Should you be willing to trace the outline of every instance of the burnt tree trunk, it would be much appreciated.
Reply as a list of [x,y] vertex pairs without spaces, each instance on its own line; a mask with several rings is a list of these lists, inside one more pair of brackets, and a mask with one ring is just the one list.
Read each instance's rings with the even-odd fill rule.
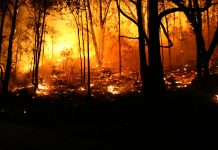
[[6,13],[6,7],[3,1],[2,4],[2,12],[1,16],[0,31],[0,61],[1,59],[2,47],[3,35],[4,25]]
[[[77,16],[75,18],[76,25],[77,27],[77,31],[78,45],[79,54],[80,64],[80,72],[81,84],[82,86],[83,75],[82,60],[82,55],[81,44],[80,35],[79,20],[80,20],[79,17],[79,10],[77,10]],[[82,16],[82,13],[81,14]]]
[[138,23],[138,28],[139,40],[138,38],[139,43],[139,47],[140,61],[140,69],[142,84],[142,90],[144,94],[148,92],[150,84],[148,81],[149,81],[149,76],[148,67],[146,59],[145,46],[144,29],[143,23],[142,8],[142,2],[141,0],[137,0],[137,6],[136,4],[137,9]]
[[[42,47],[43,36],[45,27],[46,12],[47,8],[47,0],[43,0],[44,4],[43,12],[41,12],[41,8],[39,8],[39,12],[38,16],[39,14],[38,22],[36,26],[37,34],[36,32],[36,36],[37,40],[36,38],[35,42],[38,42],[34,44],[36,45],[34,55],[35,55],[34,58],[33,74],[33,78],[34,92],[35,90],[35,93],[38,88],[39,80],[38,82],[39,68],[40,59]],[[42,23],[41,20],[41,14],[43,14],[42,19]],[[40,5],[39,7],[41,7]]]
[[[122,70],[122,63],[121,48],[121,36],[120,38],[121,34],[121,22],[120,18],[121,20],[120,16],[120,12],[118,8],[118,31],[119,29],[118,38],[119,52],[119,72],[121,76]],[[118,0],[118,5],[120,5],[120,0]]]
[[13,40],[15,32],[16,26],[17,14],[18,4],[19,0],[16,0],[14,6],[14,10],[12,18],[11,29],[10,35],[9,38],[8,52],[7,57],[7,61],[5,73],[4,79],[2,87],[2,93],[4,94],[8,94],[9,81],[10,79],[11,73],[12,63],[13,47]]
[[[203,63],[206,62],[206,53],[205,42],[203,37],[203,33],[202,33],[201,29],[195,29],[194,33],[195,32],[196,41],[197,51],[197,75],[198,79],[202,79],[210,73],[208,72],[209,70],[208,68],[204,68],[207,67],[204,65],[207,65]],[[198,28],[197,26],[196,28]]]
[[[85,73],[86,75],[86,64],[85,51],[85,42],[84,35],[83,22],[83,17],[81,12],[81,17],[82,31],[81,30],[82,34],[81,32],[82,36],[82,41],[83,55],[83,81],[85,84],[86,77]],[[85,4],[85,1],[84,2]]]
[[[90,79],[90,61],[89,50],[90,52],[89,45],[89,29],[88,18],[88,14],[86,10],[85,9],[86,13],[86,22],[87,36],[87,53],[88,61],[87,59],[88,63],[87,61],[88,65],[87,67],[88,69],[88,92],[87,90],[88,94],[87,92],[88,96],[87,94],[89,101],[91,97]],[[89,0],[87,0],[88,6],[89,7],[88,10],[90,9],[90,4]]]
[[160,53],[160,40],[159,42],[160,34],[159,36],[160,21],[158,15],[158,0],[148,0],[148,23],[149,41],[148,45],[149,59],[150,78],[151,82],[150,88],[151,92],[155,92],[159,95],[163,94],[165,91],[165,84],[163,78],[163,70]]
[[87,0],[88,14],[89,19],[87,20],[90,20],[90,29],[92,36],[93,43],[95,50],[95,52],[97,63],[100,67],[102,64],[99,53],[99,51],[96,39],[94,28],[93,22],[92,13],[89,0]]
[[[187,6],[180,2],[175,0],[175,1],[173,0],[173,1],[178,7],[182,9],[190,23],[194,29],[194,31],[196,39],[196,43],[197,49],[196,48],[197,54],[197,61],[196,65],[197,71],[197,78],[200,79],[206,79],[210,75],[209,68],[209,63],[213,50],[208,50],[207,52],[205,45],[205,40],[202,31],[202,9],[199,4],[200,4],[198,0],[189,1]],[[210,8],[211,4],[211,0],[208,0],[205,6],[206,10],[207,10]],[[216,43],[216,40],[212,42],[211,49],[214,49],[215,47],[212,43]],[[212,48],[213,46],[214,48]],[[215,34],[216,36],[216,33]]]

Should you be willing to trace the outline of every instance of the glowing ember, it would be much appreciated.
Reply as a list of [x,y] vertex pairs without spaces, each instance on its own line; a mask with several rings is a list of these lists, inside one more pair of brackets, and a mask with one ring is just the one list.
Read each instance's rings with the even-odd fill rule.
[[38,95],[48,95],[49,94],[48,90],[49,90],[48,86],[44,84],[40,84],[39,83],[38,88],[36,92]]
[[218,102],[218,95],[216,93],[215,97],[215,101],[216,99]]
[[113,94],[119,94],[119,91],[117,89],[119,88],[112,85],[109,85],[107,88],[108,92],[112,93]]
[[79,90],[80,91],[85,91],[85,88],[84,87],[80,87]]

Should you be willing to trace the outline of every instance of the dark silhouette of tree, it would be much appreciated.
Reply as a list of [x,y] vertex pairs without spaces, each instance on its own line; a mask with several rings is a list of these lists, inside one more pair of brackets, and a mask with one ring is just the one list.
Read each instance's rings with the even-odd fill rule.
[[[121,76],[122,70],[122,63],[121,48],[121,23],[120,12],[118,8],[118,31],[119,29],[118,33],[119,31],[118,36],[119,51],[119,72]],[[120,5],[120,0],[118,0],[118,5]]]
[[73,14],[76,24],[77,29],[78,45],[79,52],[80,64],[80,70],[81,82],[81,86],[83,82],[83,67],[82,62],[83,64],[82,55],[81,41],[80,34],[80,23],[81,19],[80,14],[82,17],[82,12],[81,8],[82,9],[81,7],[82,5],[80,1],[78,1],[78,2],[75,9],[73,10],[76,10],[74,15],[74,11]]
[[[100,27],[100,39],[99,44],[100,50],[99,48],[100,58],[100,59],[102,63],[104,58],[105,44],[105,25],[107,18],[108,13],[109,11],[110,5],[112,0],[107,0],[109,1],[103,0],[99,0],[99,11]],[[105,4],[105,8],[103,7]]]
[[202,24],[202,14],[203,12],[208,10],[213,4],[212,5],[212,0],[207,0],[204,2],[204,6],[200,6],[203,5],[199,2],[201,1],[196,0],[185,2],[187,1],[180,1],[172,0],[173,3],[177,5],[180,10],[185,14],[193,29],[195,35],[196,41],[197,50],[196,48],[197,54],[197,75],[198,79],[204,79],[208,78],[210,74],[209,69],[209,62],[216,46],[217,40],[217,29],[214,36],[215,39],[213,39],[210,45],[208,50],[206,49],[204,35],[203,37]]
[[[127,15],[120,7],[117,0],[116,0],[119,11],[127,18],[137,25],[139,37],[138,36],[139,44],[140,64],[140,68],[142,84],[142,89],[144,93],[150,94],[154,92],[154,90],[157,94],[155,95],[160,95],[164,93],[165,91],[165,84],[163,78],[163,69],[160,54],[160,35],[159,31],[161,23],[161,21],[158,10],[158,0],[148,0],[148,34],[146,33],[144,29],[145,29],[143,19],[142,7],[143,8],[141,0],[133,1],[134,0],[129,0],[129,2],[134,4],[136,7],[137,14],[138,20],[136,20]],[[149,57],[148,64],[147,63],[145,49],[145,42],[147,43],[148,49],[148,59]],[[162,24],[162,28],[164,29],[164,33],[166,34],[166,30]]]
[[92,12],[89,0],[87,2],[88,16],[89,20],[88,18],[90,25],[90,30],[92,37],[93,44],[95,49],[95,52],[97,63],[100,67],[102,64],[100,57],[99,51],[97,43],[96,36],[94,29],[93,19]]
[[160,54],[160,36],[159,32],[161,20],[159,20],[159,18],[158,13],[159,15],[158,8],[158,0],[148,0],[148,31],[149,39],[148,43],[149,59],[149,65],[150,71],[151,76],[150,76],[152,84],[151,85],[151,89],[156,91],[161,94],[164,92],[165,88],[165,84],[163,78],[164,74],[163,73],[163,69]]
[[12,6],[13,10],[12,10],[13,12],[10,11],[10,9],[8,9],[10,13],[11,17],[11,29],[9,37],[9,41],[7,55],[6,67],[5,72],[2,88],[2,93],[6,95],[8,94],[8,90],[9,82],[11,74],[12,63],[13,47],[13,43],[16,26],[17,16],[18,11],[17,11],[19,7],[24,1],[15,0],[14,2],[8,2],[7,4],[8,8],[10,6]]
[[92,18],[88,18],[88,12],[90,13],[90,9],[91,11],[90,6],[90,1],[88,0],[86,0],[87,4],[88,11],[86,8],[85,6],[85,10],[86,22],[87,36],[87,53],[88,61],[87,59],[88,63],[88,91],[87,95],[89,100],[91,97],[91,93],[90,78],[90,57],[89,54],[90,56],[90,51],[89,47],[90,49],[89,45],[90,47],[89,42],[89,23],[88,23],[89,21],[87,20]]
[[35,41],[33,52],[34,56],[33,66],[32,77],[32,82],[34,86],[34,89],[35,93],[38,88],[38,83],[39,67],[40,57],[42,49],[42,45],[44,32],[45,28],[45,23],[46,15],[48,7],[48,0],[39,1],[33,0],[32,3],[34,10],[34,19]]
[[4,25],[5,19],[7,8],[6,2],[3,0],[0,2],[1,17],[0,28],[0,59],[1,61],[1,57],[2,47],[3,35]]
[[[84,32],[83,23],[84,25],[83,20],[83,16],[81,12],[81,22],[82,30],[81,28],[82,32],[81,30],[82,37],[82,41],[83,55],[83,80],[85,84],[86,78],[86,64],[85,49],[85,43]],[[83,0],[82,4],[83,6],[83,8],[87,6],[85,6],[85,1]]]

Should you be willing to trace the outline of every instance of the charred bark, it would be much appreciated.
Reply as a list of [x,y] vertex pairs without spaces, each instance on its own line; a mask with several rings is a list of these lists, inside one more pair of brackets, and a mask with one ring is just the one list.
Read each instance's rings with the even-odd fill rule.
[[93,24],[92,11],[91,12],[90,2],[91,1],[87,0],[88,15],[89,16],[90,24],[90,28],[92,35],[93,44],[95,49],[96,58],[97,62],[97,63],[100,67],[102,64],[100,57],[97,43],[96,38],[96,37]]
[[140,62],[140,69],[142,84],[142,90],[144,94],[150,93],[149,92],[150,87],[149,78],[149,74],[147,62],[146,58],[145,47],[144,29],[143,23],[142,8],[142,2],[141,0],[137,0],[137,6],[136,4],[137,9],[138,23],[138,29],[139,39],[138,37],[139,45]]
[[81,30],[82,34],[82,40],[83,54],[83,81],[85,84],[86,76],[86,63],[85,50],[85,42],[84,35],[83,22],[83,18],[81,13],[81,18],[82,30],[81,28],[82,32]]
[[[120,16],[120,12],[118,8],[118,31],[119,29],[118,37],[119,51],[119,72],[121,76],[122,70],[122,63],[121,48],[121,22],[120,18],[121,20]],[[120,5],[120,0],[118,0],[118,5]]]
[[2,93],[7,95],[8,94],[8,90],[11,73],[12,63],[13,46],[13,40],[15,32],[16,24],[17,16],[17,12],[19,0],[16,0],[14,6],[14,10],[12,18],[11,30],[9,38],[8,52],[7,57],[6,69],[5,72],[4,79],[2,87]]
[[160,53],[160,43],[159,39],[160,37],[159,33],[160,23],[158,13],[158,0],[148,0],[148,7],[149,5],[148,12],[148,24],[149,40],[148,44],[149,60],[150,78],[151,82],[152,82],[150,86],[152,93],[155,92],[156,92],[161,95],[162,94],[165,92],[165,84],[163,78],[163,70]]
[[[41,53],[42,48],[43,34],[44,36],[45,23],[47,7],[47,0],[42,1],[44,2],[43,8],[43,12],[41,12],[40,3],[39,5],[38,20],[36,24],[36,32],[35,39],[36,37],[35,42],[36,42],[35,44],[34,57],[33,74],[33,78],[34,92],[35,90],[35,93],[38,88],[39,80],[38,82],[39,70],[39,65]],[[42,16],[42,20],[41,22],[41,18]]]
[[0,2],[2,6],[1,20],[0,27],[0,61],[1,59],[2,47],[3,35],[4,25],[6,13],[6,7],[4,3],[5,2]]
[[[88,94],[87,92],[88,96],[87,94],[89,101],[91,97],[90,79],[90,63],[89,48],[89,29],[88,18],[88,14],[86,10],[86,21],[87,35],[87,55],[88,59],[87,57],[88,61],[87,59],[88,63],[88,92],[87,90]],[[89,6],[88,10],[91,10],[89,9],[90,7],[89,0],[87,0],[88,4],[88,8]]]

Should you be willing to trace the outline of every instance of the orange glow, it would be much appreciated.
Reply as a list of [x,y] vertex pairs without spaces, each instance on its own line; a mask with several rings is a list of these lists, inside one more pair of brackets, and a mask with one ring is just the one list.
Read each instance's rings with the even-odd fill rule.
[[49,93],[49,86],[45,84],[40,84],[39,83],[38,88],[36,92],[36,94],[41,95],[48,95]]
[[[78,19],[77,13],[70,11],[67,6],[62,8],[60,13],[51,9],[46,17],[46,26],[39,66],[39,76],[46,80],[46,85],[39,81],[40,82],[38,94],[47,95],[50,87],[52,91],[53,82],[58,80],[74,82],[86,84],[87,80],[87,45],[85,12],[79,13],[82,17],[83,24],[82,25],[80,15]],[[110,78],[112,73],[102,73],[100,69],[109,68],[117,73],[119,65],[118,27],[118,19],[116,2],[112,1],[108,11],[107,17],[104,26],[104,35],[102,35],[100,23],[98,2],[97,4],[96,1],[91,1],[92,16],[93,22],[93,29],[95,33],[98,52],[103,62],[102,68],[99,68],[96,59],[95,49],[89,22],[89,38],[91,69],[91,78],[94,78],[91,82],[95,83],[95,80],[103,80],[105,78]],[[171,47],[171,56],[173,65],[185,65],[187,60],[194,59],[196,58],[195,44],[193,43],[195,39],[191,26],[187,20],[186,16],[181,11],[167,16],[169,31],[169,36],[173,43],[173,47]],[[122,75],[126,75],[127,73],[132,71],[140,74],[140,63],[137,37],[138,37],[138,27],[124,16],[121,14],[121,36],[131,37],[134,39],[122,37],[121,39]],[[32,50],[34,45],[34,31],[29,28],[31,39],[27,40],[26,45],[21,47],[28,47],[29,51],[22,55],[22,58],[19,62],[17,72],[21,72],[26,74],[29,73],[29,84],[31,84],[31,79],[33,64],[33,54]],[[133,87],[128,83],[118,84],[106,82],[104,89],[104,93],[120,94],[128,88],[132,88],[134,92],[139,90]],[[175,84],[179,88],[187,87],[196,75],[192,73],[190,78],[181,74],[173,76],[175,79]],[[137,15],[135,5],[124,1],[122,3],[121,7],[125,13],[137,20]],[[163,62],[164,69],[168,68],[170,60],[169,59],[169,48],[161,48],[161,55]],[[160,37],[161,45],[168,46],[168,41],[160,26]],[[147,17],[147,8],[144,6],[144,27],[146,32],[148,32],[147,26],[148,22]],[[84,85],[75,89],[81,92],[87,90]],[[85,81],[80,82],[81,77],[80,75],[81,71],[86,76]],[[82,40],[84,40],[85,64],[84,66],[83,47]],[[172,83],[168,81],[167,76],[165,80],[167,85],[172,86]],[[162,22],[166,29],[166,21],[164,16]],[[77,27],[79,27],[80,35],[78,40],[78,31]],[[18,37],[16,37],[15,42],[18,46]],[[82,39],[82,29],[84,33],[84,39]],[[183,72],[187,72],[187,68],[183,68]],[[101,78],[96,78],[94,77],[100,74]],[[91,87],[99,86],[92,83]],[[81,48],[79,49],[79,39]],[[78,20],[79,18],[79,24],[76,24]],[[20,32],[17,28],[17,34]],[[134,78],[136,76],[128,75]],[[82,61],[79,60],[81,55]],[[83,52],[80,54],[80,50]]]
[[108,92],[114,94],[119,94],[121,92],[118,91],[118,87],[111,85],[110,84],[107,88]]

